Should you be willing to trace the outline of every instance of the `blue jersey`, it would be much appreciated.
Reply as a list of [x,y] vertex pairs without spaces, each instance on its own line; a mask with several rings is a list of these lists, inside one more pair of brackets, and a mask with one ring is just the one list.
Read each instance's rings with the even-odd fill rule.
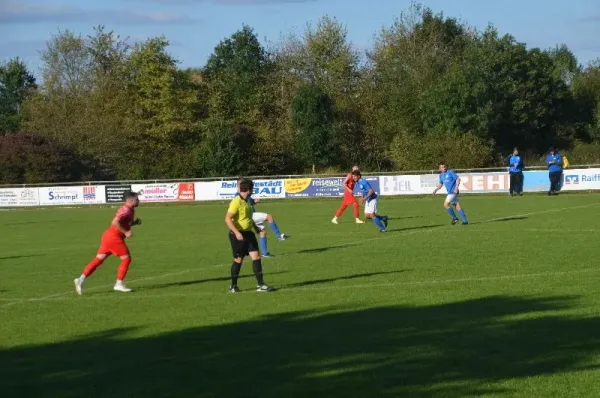
[[453,194],[456,187],[456,184],[459,177],[453,170],[448,170],[448,171],[440,173],[439,179],[439,183],[444,185],[448,194]]
[[[356,186],[357,186],[360,193],[365,197],[369,194],[369,190],[373,189],[372,188],[369,182],[362,178],[360,180],[356,182]],[[366,202],[370,202],[372,200],[377,198],[377,194],[373,192],[373,195],[368,198]]]
[[[512,155],[509,160],[509,172],[512,173],[517,173],[522,172],[523,168],[523,164],[522,159],[519,155]],[[515,164],[517,165],[515,168]]]
[[[248,203],[251,207],[253,212],[257,212],[255,210],[255,202],[250,195],[249,197],[248,195],[247,201]],[[240,196],[239,192],[238,192],[233,196],[235,197]]]
[[[563,164],[562,157],[560,154],[556,153],[554,155],[550,154],[547,156],[546,163],[550,172],[560,172],[563,170],[562,165]],[[553,161],[556,163],[551,164],[548,162]]]

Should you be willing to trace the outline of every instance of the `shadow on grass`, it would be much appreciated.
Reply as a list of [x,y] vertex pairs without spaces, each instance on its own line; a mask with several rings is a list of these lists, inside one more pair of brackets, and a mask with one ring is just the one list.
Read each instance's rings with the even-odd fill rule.
[[7,260],[18,259],[22,258],[39,257],[44,256],[44,254],[30,254],[28,255],[23,255],[7,256],[3,256],[5,257],[0,256],[0,261]]
[[486,221],[482,221],[469,223],[473,225],[478,224],[485,224],[499,222],[517,221],[524,220],[528,219],[530,217],[524,216],[509,216],[507,217],[499,218],[491,220]]
[[[559,379],[536,381],[531,378],[562,374],[590,368],[597,364],[600,351],[600,318],[567,316],[547,312],[569,308],[576,298],[531,298],[495,296],[472,300],[427,306],[395,306],[343,311],[301,312],[280,313],[235,323],[192,328],[145,337],[132,337],[128,329],[115,329],[69,341],[0,349],[1,381],[4,397],[198,397],[358,397],[437,396],[454,397],[477,396],[496,393],[519,394],[525,379],[535,395],[550,396],[564,383],[564,391],[578,387]],[[572,391],[574,395],[594,395],[594,390]]]
[[281,289],[301,287],[314,285],[319,284],[335,282],[336,281],[349,280],[372,277],[373,276],[394,274],[406,272],[410,270],[399,270],[395,271],[389,271],[379,272],[363,273],[331,278],[318,279],[314,280],[300,282],[287,285],[281,286]]
[[432,229],[447,226],[443,224],[435,224],[433,225],[424,225],[411,227],[401,228],[388,229],[388,233],[392,233],[403,232],[414,230],[428,229]]
[[423,216],[421,215],[417,216],[413,216],[399,217],[388,217],[388,220],[392,221],[397,220],[405,220],[419,218],[423,218]]
[[[181,287],[190,286],[213,282],[231,282],[231,277],[227,276],[226,277],[210,278],[206,279],[183,281],[152,285],[144,287],[137,288],[138,291],[144,290],[148,290],[161,289],[173,287]],[[265,272],[264,275],[266,280],[268,281],[269,275],[273,275],[286,273],[289,271],[278,271],[276,272]],[[239,276],[239,279],[254,278],[254,274],[245,274]],[[252,267],[251,263],[249,267]]]
[[346,244],[333,245],[325,247],[316,248],[299,250],[297,253],[300,254],[311,254],[327,252],[327,251],[335,249],[339,249],[348,247],[355,246],[358,244],[356,243],[344,243]]

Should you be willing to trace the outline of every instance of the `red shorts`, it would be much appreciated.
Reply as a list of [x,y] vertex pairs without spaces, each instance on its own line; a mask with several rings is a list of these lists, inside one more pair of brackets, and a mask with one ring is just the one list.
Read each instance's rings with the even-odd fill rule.
[[345,193],[343,199],[343,204],[347,205],[351,205],[355,203],[357,203],[356,198],[352,195]]
[[129,250],[123,238],[121,238],[109,233],[105,233],[102,238],[98,254],[112,254],[119,257],[129,255]]

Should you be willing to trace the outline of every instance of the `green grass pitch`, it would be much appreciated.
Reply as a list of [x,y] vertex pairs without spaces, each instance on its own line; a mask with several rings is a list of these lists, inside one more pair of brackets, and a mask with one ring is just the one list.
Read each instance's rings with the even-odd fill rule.
[[112,292],[118,261],[112,257],[86,282],[84,296],[77,296],[71,282],[95,254],[100,237],[116,209],[103,207],[0,211],[0,396],[5,397],[387,397],[414,396],[583,397],[600,395],[600,196],[592,194],[566,194],[556,197],[533,195],[516,198],[504,196],[464,196],[462,202],[472,225],[451,227],[441,198],[380,199],[380,211],[390,216],[389,234],[381,234],[373,224],[353,225],[350,208],[335,226],[329,222],[340,201],[334,200],[265,201],[258,208],[274,215],[282,231],[293,237],[279,244],[269,230],[269,249],[279,257],[263,260],[266,282],[279,289],[272,293],[256,293],[250,263],[243,264],[239,295],[228,294],[230,250],[224,221],[226,203],[177,206],[142,205],[136,214],[144,220],[129,243],[134,258],[126,283],[136,291],[129,294]]

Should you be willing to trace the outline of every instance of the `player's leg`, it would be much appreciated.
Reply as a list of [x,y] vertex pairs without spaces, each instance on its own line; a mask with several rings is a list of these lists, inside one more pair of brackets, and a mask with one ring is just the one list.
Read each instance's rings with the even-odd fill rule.
[[356,224],[364,224],[364,223],[359,217],[359,205],[355,198],[354,197],[352,203],[351,201],[353,208],[353,212]]
[[457,196],[453,194],[449,194],[446,198],[444,204],[444,206],[446,210],[451,217],[453,225],[457,223],[458,219],[456,215],[452,206],[454,203],[456,197]]
[[373,221],[375,225],[379,228],[381,232],[386,232],[386,227],[382,217],[377,215],[377,199],[373,199],[365,204],[365,218]]
[[523,193],[524,178],[524,176],[523,172],[519,172],[521,173],[518,173],[518,182],[517,187],[518,193],[521,197]]
[[112,242],[110,249],[113,255],[118,256],[121,261],[118,268],[117,273],[117,279],[115,284],[113,290],[126,293],[133,291],[124,285],[124,279],[126,276],[130,265],[132,260],[131,257],[130,252],[124,240],[118,241]]
[[263,277],[262,262],[260,254],[258,250],[258,246],[255,234],[251,232],[244,232],[244,238],[248,243],[248,254],[252,260],[253,266],[253,271],[255,275],[257,283],[257,288],[256,288],[258,292],[268,292],[274,290],[273,288],[265,284]]
[[269,226],[279,240],[284,240],[286,239],[286,235],[282,233],[281,232],[277,224],[274,219],[274,217],[270,214],[266,214],[266,218]]
[[345,197],[344,197],[343,201],[340,207],[335,214],[334,218],[332,219],[332,223],[337,224],[338,224],[338,218],[342,215],[346,208],[347,208],[348,204]]
[[510,196],[514,196],[516,180],[517,178],[516,173],[511,173],[513,172],[509,173],[509,192]]
[[236,293],[240,291],[237,285],[239,275],[244,258],[247,254],[247,244],[245,240],[239,241],[234,234],[230,231],[229,236],[233,257],[233,261],[231,267],[231,284],[229,288],[229,292]]
[[98,249],[96,257],[87,265],[78,279],[77,277],[74,281],[75,288],[78,294],[82,296],[83,290],[83,285],[87,277],[89,277],[105,260],[110,255],[110,251],[107,247],[107,243],[103,236],[99,249]]
[[270,257],[267,244],[267,234],[265,228],[265,224],[267,220],[267,214],[265,213],[255,212],[257,213],[253,213],[253,220],[256,225],[260,230],[259,243],[262,257]]
[[461,220],[462,218],[462,223],[463,225],[467,225],[468,223],[468,221],[465,213],[460,204],[458,196],[456,196],[454,202],[454,204],[459,213]]

